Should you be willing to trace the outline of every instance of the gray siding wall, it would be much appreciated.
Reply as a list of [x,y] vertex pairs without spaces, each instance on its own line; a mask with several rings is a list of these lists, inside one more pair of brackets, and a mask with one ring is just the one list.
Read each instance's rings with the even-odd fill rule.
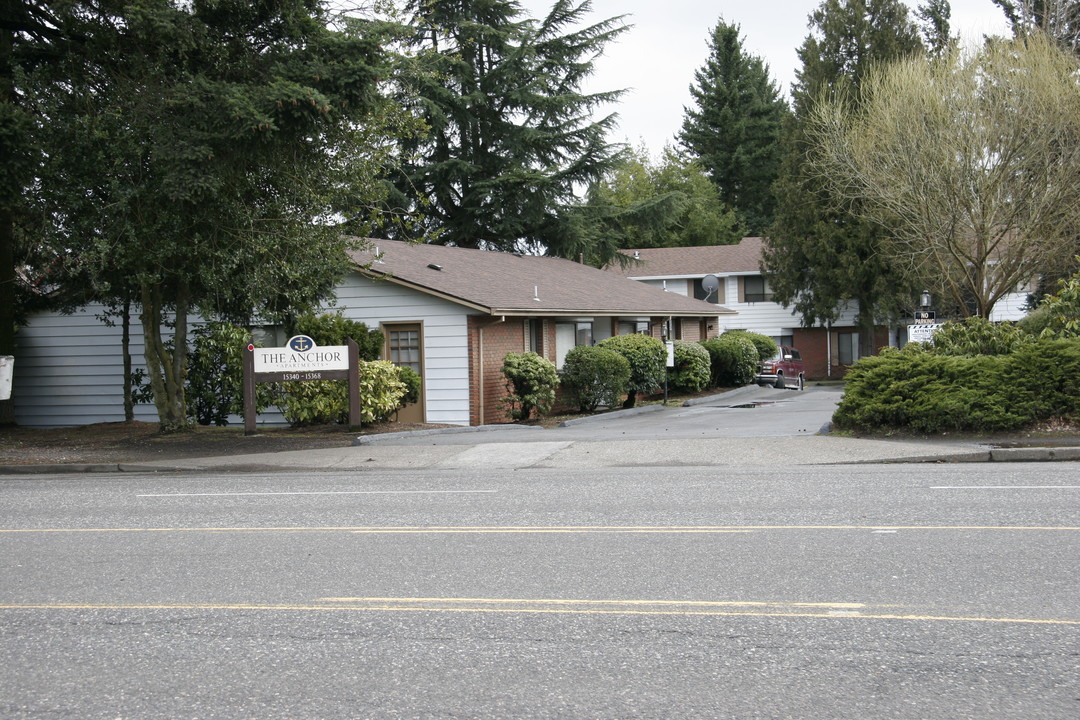
[[[109,327],[96,317],[105,309],[99,305],[83,307],[72,315],[36,314],[17,334],[13,386],[16,423],[28,427],[54,427],[123,421],[123,365],[120,327]],[[142,367],[143,343],[137,317],[133,321],[131,351],[135,367]],[[157,422],[157,415],[153,405],[136,405],[135,416],[137,420]]]
[[425,420],[429,423],[469,425],[468,338],[467,316],[472,312],[455,303],[402,287],[386,281],[374,280],[352,273],[338,288],[335,308],[351,319],[361,321],[373,328],[379,328],[382,322],[415,322],[422,323],[424,375]]
[[[98,318],[104,307],[94,304],[69,315],[54,313],[36,315],[18,332],[13,381],[16,422],[24,427],[57,427],[123,421],[123,366],[120,327],[108,327]],[[462,306],[382,281],[374,281],[353,273],[339,286],[337,302],[326,310],[340,310],[345,316],[379,329],[381,322],[417,322],[423,325],[425,382],[426,422],[469,425],[467,312]],[[131,350],[134,368],[144,368],[141,330],[136,316],[133,320]],[[135,420],[157,422],[156,409],[151,405],[136,405]],[[258,425],[271,426],[284,424],[284,418],[274,409],[259,415]],[[242,423],[242,418],[234,417],[231,422]],[[201,321],[192,319],[192,329]]]

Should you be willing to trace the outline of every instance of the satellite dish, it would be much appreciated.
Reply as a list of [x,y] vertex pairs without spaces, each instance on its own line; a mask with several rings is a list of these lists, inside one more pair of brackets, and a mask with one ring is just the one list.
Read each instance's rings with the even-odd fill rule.
[[710,274],[703,277],[701,282],[703,290],[707,293],[704,300],[708,300],[718,289],[720,285],[720,279],[715,275]]

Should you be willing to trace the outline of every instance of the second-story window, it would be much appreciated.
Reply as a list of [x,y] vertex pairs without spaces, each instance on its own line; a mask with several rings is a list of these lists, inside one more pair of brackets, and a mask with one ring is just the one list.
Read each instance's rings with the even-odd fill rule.
[[773,293],[764,277],[760,276],[748,276],[744,278],[744,301],[748,303],[759,302],[772,301]]

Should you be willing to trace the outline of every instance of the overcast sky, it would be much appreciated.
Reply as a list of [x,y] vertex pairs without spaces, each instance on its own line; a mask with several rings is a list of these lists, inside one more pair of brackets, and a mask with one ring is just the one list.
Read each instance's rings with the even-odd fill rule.
[[[595,91],[625,88],[629,90],[615,110],[620,115],[620,127],[613,141],[639,143],[643,141],[654,155],[672,140],[682,125],[683,108],[691,103],[688,87],[693,83],[693,73],[707,61],[709,35],[719,19],[740,26],[746,52],[762,57],[786,96],[794,80],[798,62],[796,52],[808,33],[808,15],[820,5],[820,0],[718,0],[712,3],[701,0],[593,0],[593,22],[622,14],[632,27],[596,61],[597,72],[587,89]],[[951,31],[969,42],[986,34],[1005,34],[1008,26],[1000,9],[989,0],[952,0]],[[541,18],[551,9],[551,0],[518,0],[530,17]],[[912,9],[919,4],[918,0],[905,0]]]

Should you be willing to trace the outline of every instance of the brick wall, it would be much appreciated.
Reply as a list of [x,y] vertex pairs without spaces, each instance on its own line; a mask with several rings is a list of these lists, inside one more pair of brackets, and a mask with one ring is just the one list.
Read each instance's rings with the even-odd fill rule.
[[[522,352],[529,351],[528,320],[520,318],[508,318],[504,321],[500,317],[470,316],[468,323],[468,342],[470,397],[470,425],[512,422],[507,407],[501,400],[508,394],[501,370],[504,358],[508,352]],[[708,331],[706,325],[709,319],[689,318],[676,318],[673,323],[681,323],[681,338],[693,341],[702,340],[702,332],[715,336],[715,331]],[[544,319],[543,324],[543,346],[541,355],[554,363],[556,346],[555,319]],[[650,323],[652,336],[660,339],[666,317],[652,317]]]
[[[506,404],[501,401],[507,394],[505,379],[501,371],[506,354],[512,352],[520,353],[529,351],[528,320],[520,318],[508,318],[504,321],[499,317],[471,316],[469,320],[470,425],[505,423],[512,421]],[[555,323],[551,320],[543,320],[543,347],[540,354],[554,363],[555,357]]]
[[[793,334],[793,344],[800,352],[806,367],[806,378],[811,379],[842,378],[846,373],[848,367],[839,365],[836,359],[836,333],[841,332],[849,332],[855,329],[848,327],[835,327],[831,329],[834,336],[831,345],[828,340],[828,330],[824,328],[795,328]],[[875,329],[875,353],[888,346],[888,328],[880,327]],[[830,375],[829,354],[830,346],[834,355]]]

